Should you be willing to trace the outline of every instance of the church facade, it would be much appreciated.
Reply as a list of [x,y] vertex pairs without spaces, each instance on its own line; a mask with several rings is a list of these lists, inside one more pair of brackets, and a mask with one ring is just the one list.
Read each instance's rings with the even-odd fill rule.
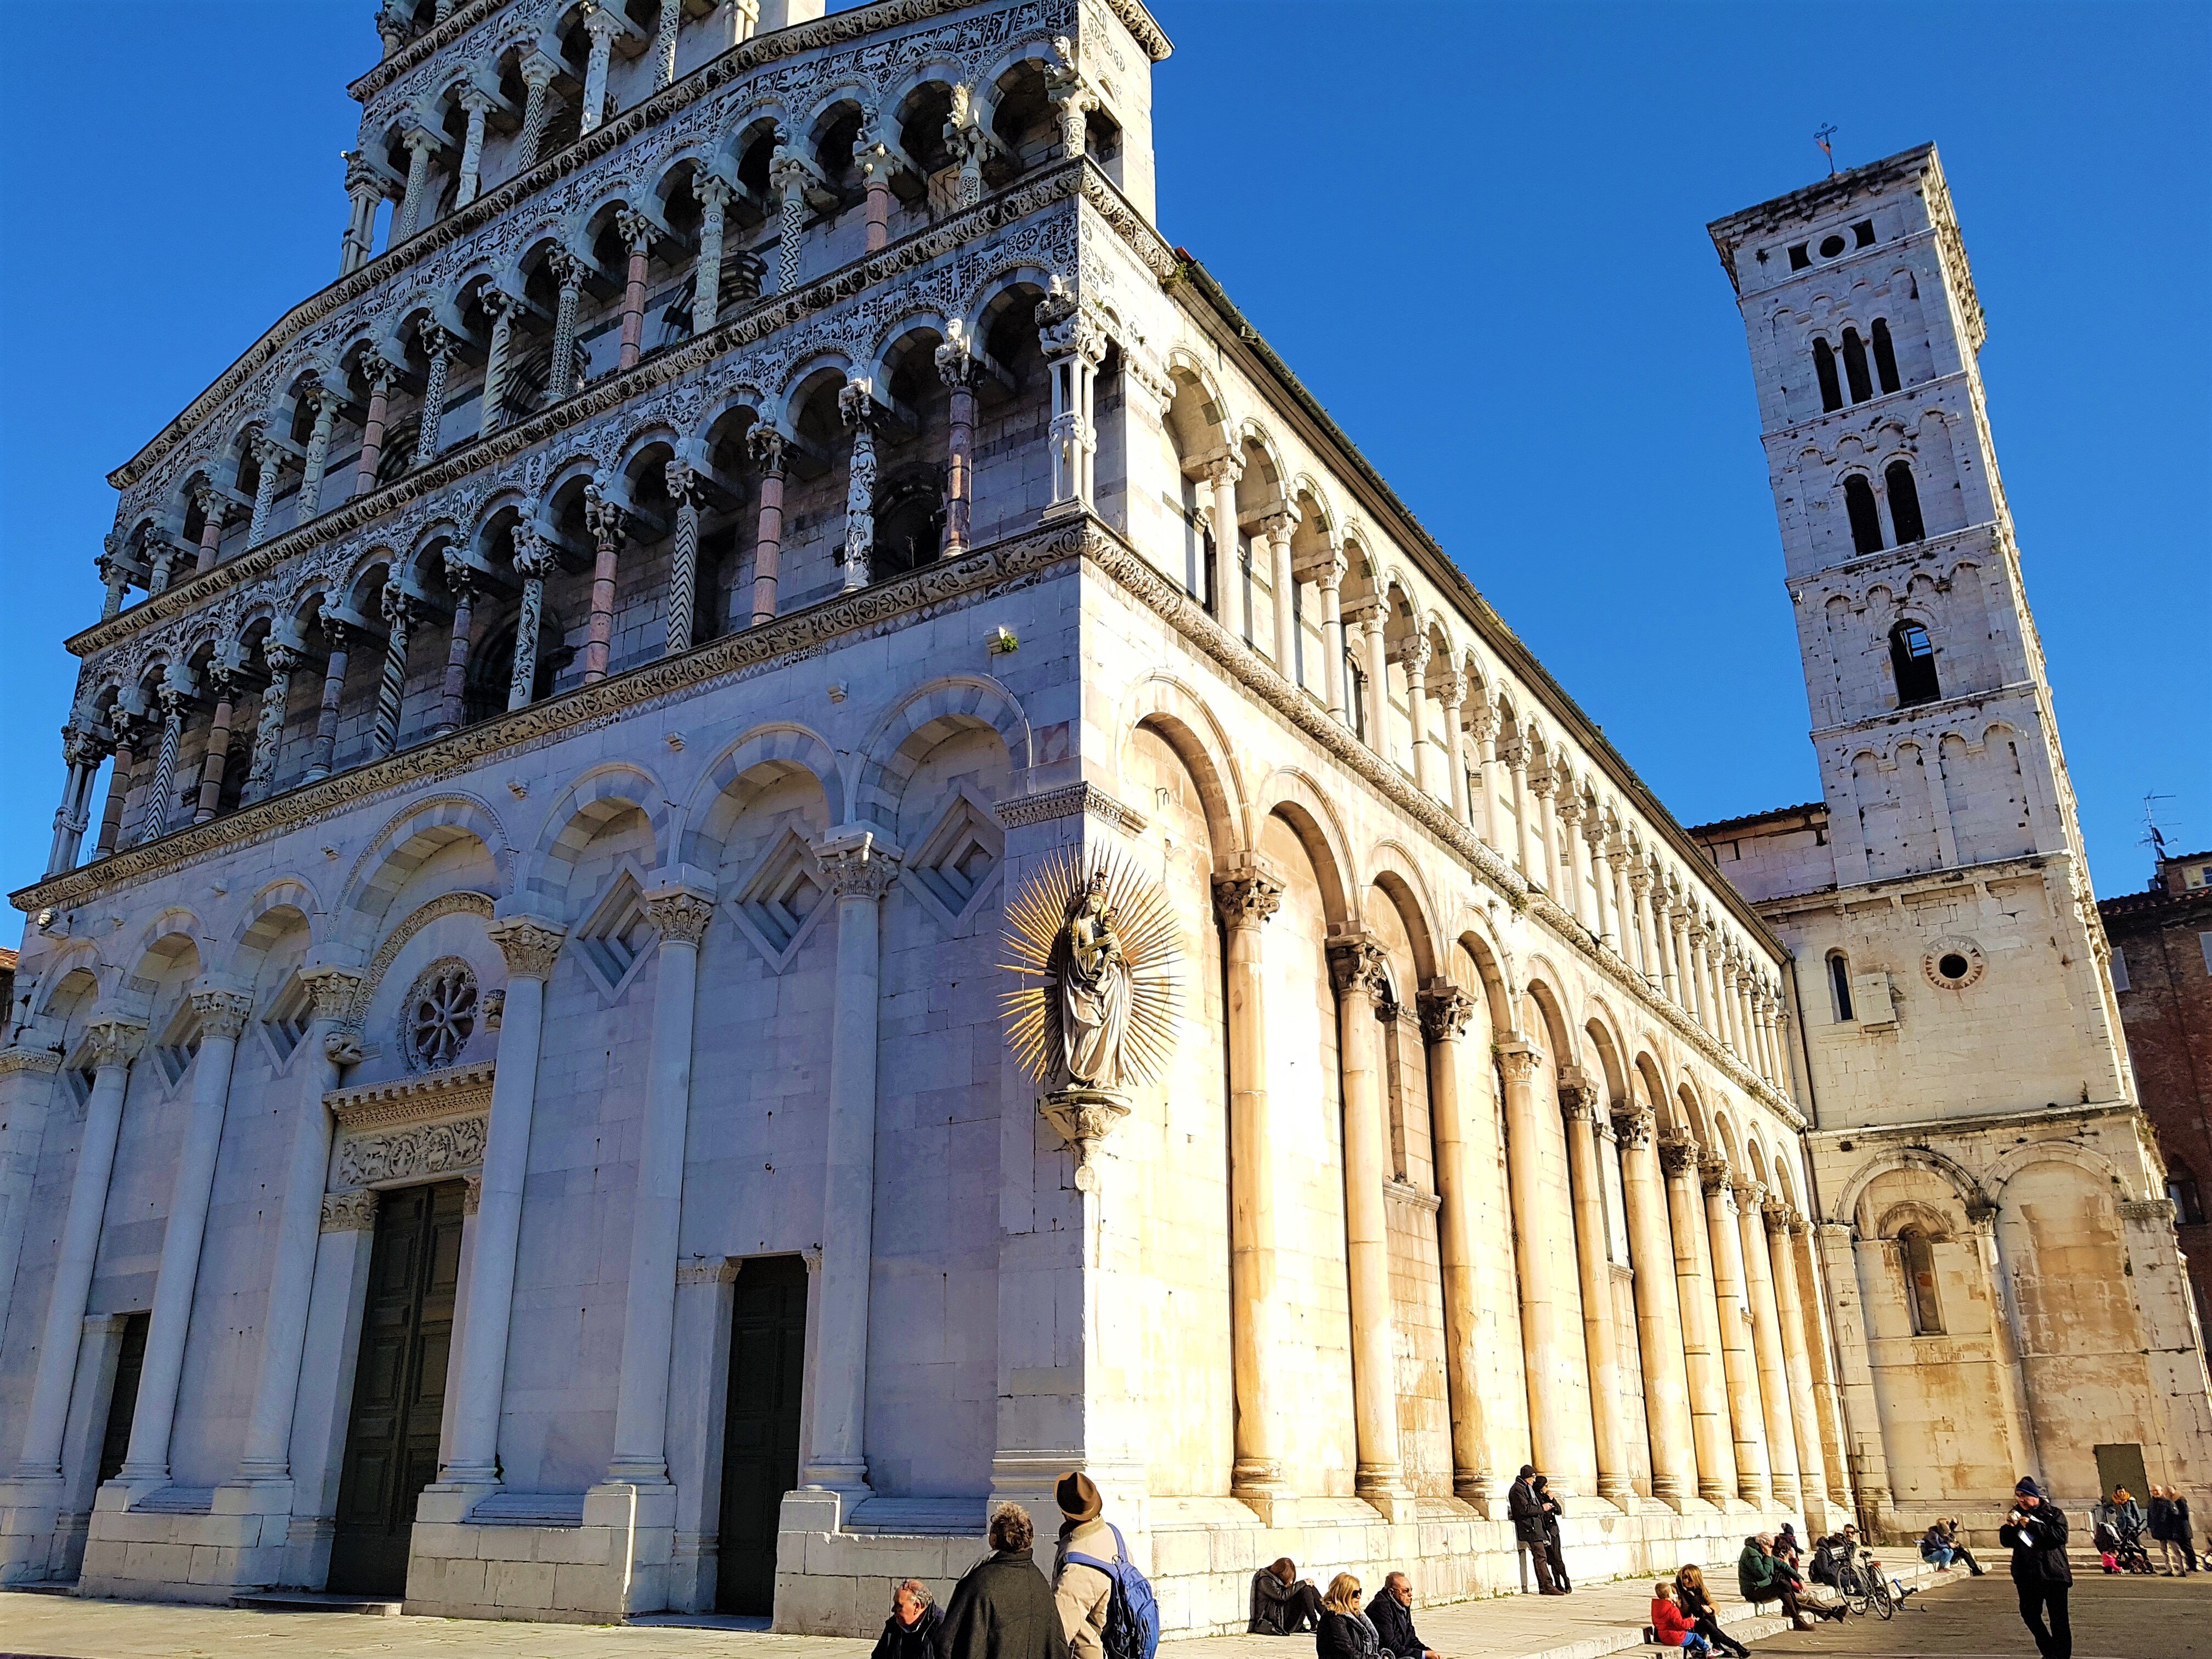
[[[1520,1585],[1504,1490],[1523,1462],[1548,1470],[1592,1576],[1726,1559],[1753,1528],[1987,1508],[2024,1468],[2083,1499],[2112,1446],[2186,1484],[2212,1456],[2203,1364],[2155,1160],[2115,1037],[2101,944],[1971,363],[1979,319],[1932,151],[1915,152],[1716,227],[1746,307],[1814,693],[1826,805],[1693,833],[1677,824],[1197,264],[1153,228],[1152,77],[1170,45],[1136,0],[895,0],[828,16],[804,0],[391,0],[349,167],[341,267],[121,469],[103,616],[69,641],[82,664],[49,872],[14,899],[28,917],[0,1094],[0,1576],[169,1600],[323,1587],[445,1614],[597,1621],[665,1608],[769,1613],[785,1631],[872,1630],[891,1583],[963,1571],[997,1502],[1050,1519],[1054,1477],[1087,1469],[1158,1586],[1171,1632],[1242,1628],[1251,1571],[1279,1555],[1470,1596]],[[1923,630],[1943,695],[1883,706],[1893,617]],[[1891,457],[1912,457],[1923,534],[1906,538]],[[1955,738],[1950,816],[1914,840]],[[1837,539],[1875,491],[1877,548]]]

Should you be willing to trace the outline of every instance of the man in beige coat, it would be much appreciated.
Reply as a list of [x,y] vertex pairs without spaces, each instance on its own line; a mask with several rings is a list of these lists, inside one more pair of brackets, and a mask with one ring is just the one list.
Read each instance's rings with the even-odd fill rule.
[[1079,1470],[1062,1474],[1055,1486],[1055,1499],[1064,1518],[1059,1531],[1054,1579],[1054,1597],[1073,1659],[1104,1659],[1103,1639],[1111,1600],[1113,1580],[1099,1569],[1066,1559],[1071,1552],[1111,1562],[1117,1553],[1114,1531],[1102,1518],[1103,1499],[1094,1483]]

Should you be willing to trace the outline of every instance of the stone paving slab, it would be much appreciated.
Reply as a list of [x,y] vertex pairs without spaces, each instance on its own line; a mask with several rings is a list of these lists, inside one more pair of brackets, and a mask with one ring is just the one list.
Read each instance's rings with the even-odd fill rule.
[[[506,1659],[865,1659],[873,1644],[864,1639],[777,1635],[759,1628],[759,1620],[669,1615],[619,1626],[593,1626],[253,1610],[80,1599],[0,1590],[0,1659],[352,1659],[353,1656],[483,1655]],[[1565,1598],[1512,1596],[1416,1609],[1418,1627],[1445,1659],[1587,1659],[1642,1650],[1650,1582],[1637,1580],[1589,1587]],[[1310,1659],[1312,1638],[1225,1636],[1176,1641],[1164,1645],[1161,1659]],[[1730,1595],[1722,1597],[1723,1621],[1731,1633],[1784,1652],[1816,1639],[1809,1635],[1768,1642],[1784,1628],[1779,1617],[1754,1618]],[[1934,1588],[1964,1580],[1962,1574],[1921,1578]]]

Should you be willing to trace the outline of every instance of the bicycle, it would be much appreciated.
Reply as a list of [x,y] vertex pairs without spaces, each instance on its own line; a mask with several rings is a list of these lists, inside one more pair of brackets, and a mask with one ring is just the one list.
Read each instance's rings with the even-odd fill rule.
[[1871,1553],[1862,1549],[1856,1559],[1838,1563],[1838,1590],[1849,1611],[1863,1617],[1871,1613],[1883,1620],[1893,1619],[1899,1601],[1884,1575],[1873,1568]]

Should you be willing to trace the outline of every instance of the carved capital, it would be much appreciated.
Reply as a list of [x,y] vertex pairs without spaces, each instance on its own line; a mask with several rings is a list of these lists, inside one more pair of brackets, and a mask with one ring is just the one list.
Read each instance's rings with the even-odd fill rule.
[[374,1189],[358,1188],[325,1194],[321,1202],[320,1231],[326,1233],[351,1231],[374,1232],[380,1194]]
[[422,619],[422,606],[420,599],[404,587],[398,580],[388,580],[382,591],[381,605],[384,616],[395,629],[410,628]]
[[937,348],[933,355],[934,365],[940,379],[948,387],[964,387],[972,384],[978,363],[974,343],[958,319],[948,322],[945,341]]
[[786,471],[786,441],[782,434],[773,427],[763,424],[756,424],[749,429],[746,437],[747,451],[753,461],[761,467],[765,475],[781,478]]
[[242,1032],[251,1014],[252,999],[245,994],[222,988],[202,988],[191,993],[191,1001],[204,1035],[235,1041]]
[[600,548],[618,547],[624,539],[628,526],[628,514],[621,505],[606,498],[597,481],[586,485],[583,512],[586,527]]
[[1541,1053],[1524,1040],[1516,1039],[1499,1043],[1497,1049],[1499,1066],[1508,1085],[1527,1085],[1532,1082],[1542,1062]]
[[1726,1195],[1732,1200],[1730,1170],[1725,1158],[1716,1152],[1706,1152],[1700,1154],[1698,1162],[1698,1170],[1703,1191],[1709,1195]]
[[447,587],[458,599],[473,601],[480,590],[483,574],[459,548],[448,547],[443,552],[443,571]]
[[898,875],[898,865],[875,845],[872,831],[841,839],[826,839],[813,848],[824,876],[825,885],[833,897],[880,899]]
[[1559,1073],[1558,1095],[1563,1116],[1570,1121],[1579,1121],[1595,1125],[1601,1097],[1597,1084],[1577,1068],[1563,1068]]
[[130,1065],[141,1052],[147,1035],[145,1026],[137,1023],[112,1018],[96,1020],[86,1029],[85,1049],[94,1071]]
[[1696,1142],[1686,1134],[1674,1133],[1659,1136],[1657,1148],[1664,1176],[1670,1178],[1678,1177],[1692,1172],[1698,1166],[1699,1149]]
[[1475,1006],[1474,998],[1453,982],[1442,977],[1432,977],[1419,991],[1417,1001],[1424,1036],[1431,1042],[1455,1042],[1463,1037],[1472,1020]]
[[300,977],[313,998],[313,1018],[319,1020],[338,1020],[344,1017],[361,983],[361,975],[352,971],[331,966],[319,966],[301,970]]
[[1424,672],[1433,654],[1433,644],[1426,635],[1418,634],[1409,637],[1401,645],[1395,658],[1404,667],[1409,679],[1418,679]]
[[873,431],[880,412],[873,395],[873,383],[868,380],[850,380],[840,389],[837,402],[841,419],[847,428],[856,432],[865,429]]
[[647,915],[664,943],[673,942],[698,946],[713,922],[717,903],[714,895],[692,887],[679,885],[650,891],[643,896]]
[[503,955],[510,977],[544,981],[550,977],[567,932],[565,926],[542,917],[514,916],[494,921],[488,932]]
[[624,243],[633,253],[642,252],[653,228],[651,221],[642,213],[634,209],[625,209],[617,212],[615,222],[617,228]]
[[1213,896],[1217,911],[1225,928],[1258,928],[1279,910],[1285,884],[1271,876],[1255,871],[1213,878]]
[[1791,1213],[1790,1207],[1777,1198],[1768,1197],[1760,1203],[1759,1211],[1766,1231],[1771,1235],[1787,1236]]
[[532,525],[518,522],[510,532],[513,548],[512,562],[516,574],[527,580],[543,580],[553,572],[557,563],[556,551]]
[[1650,1108],[1632,1105],[1616,1109],[1612,1115],[1612,1122],[1615,1136],[1626,1149],[1638,1150],[1651,1145],[1656,1126],[1656,1115]]
[[1999,1208],[1995,1201],[1984,1196],[1978,1195],[1967,1200],[1965,1208],[1969,1223],[1977,1227],[1985,1226],[1994,1222]]
[[0,1048],[0,1079],[19,1073],[51,1075],[60,1069],[62,1055],[51,1048],[35,1048],[13,1043]]
[[664,486],[672,503],[697,507],[702,483],[697,471],[690,464],[679,459],[672,459],[663,467]]
[[1740,1212],[1748,1213],[1759,1209],[1763,1203],[1766,1189],[1762,1183],[1747,1177],[1736,1177],[1730,1182],[1730,1188]]
[[2176,1206],[2172,1200],[2163,1197],[2120,1200],[2115,1207],[2124,1220],[2153,1221],[2172,1224],[2176,1214]]
[[1387,951],[1370,934],[1333,938],[1326,946],[1332,982],[1338,995],[1363,994],[1379,1003],[1386,1000],[1389,992]]
[[478,1173],[464,1176],[463,1212],[465,1217],[476,1215],[479,1212],[483,1188],[483,1176]]
[[425,317],[418,322],[418,334],[425,350],[432,358],[450,354],[456,343],[453,333],[434,319]]

